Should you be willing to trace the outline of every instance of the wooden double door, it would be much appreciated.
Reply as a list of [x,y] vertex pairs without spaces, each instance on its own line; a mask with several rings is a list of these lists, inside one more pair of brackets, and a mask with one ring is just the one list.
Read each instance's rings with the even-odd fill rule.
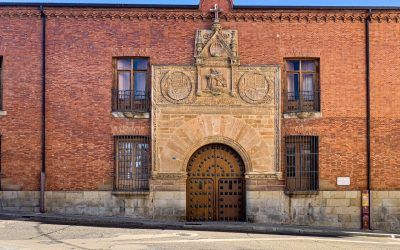
[[245,221],[245,180],[244,176],[245,170],[244,162],[238,153],[230,147],[222,144],[209,144],[197,150],[192,156],[188,164],[187,197],[187,221]]

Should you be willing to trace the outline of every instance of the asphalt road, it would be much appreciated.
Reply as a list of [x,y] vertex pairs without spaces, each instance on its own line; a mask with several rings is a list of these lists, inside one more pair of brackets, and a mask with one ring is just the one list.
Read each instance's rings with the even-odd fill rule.
[[305,249],[309,250],[316,249],[320,250],[325,249],[400,249],[400,238],[355,237],[321,237],[276,235],[195,231],[175,230],[110,228],[100,227],[46,224],[39,222],[35,222],[20,220],[0,220],[0,250],[29,249],[141,249],[245,249]]

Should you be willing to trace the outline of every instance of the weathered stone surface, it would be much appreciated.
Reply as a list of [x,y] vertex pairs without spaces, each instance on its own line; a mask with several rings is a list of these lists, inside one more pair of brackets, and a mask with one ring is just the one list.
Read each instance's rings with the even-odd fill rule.
[[109,191],[85,191],[77,192],[51,191],[46,197],[46,205],[47,211],[52,213],[71,214],[98,215],[106,215],[127,216],[141,218],[152,218],[156,217],[162,219],[173,219],[171,217],[178,219],[185,215],[186,197],[185,192],[175,191],[156,191],[152,192],[147,195],[123,194],[114,195]]
[[400,232],[400,191],[372,191],[371,211],[372,225],[373,228],[392,231]]
[[[281,191],[247,191],[247,210],[248,218],[253,221],[271,223],[284,223],[301,225],[322,226],[332,226],[348,228],[359,228],[361,221],[361,210],[360,206],[361,202],[359,198],[362,194],[357,191],[320,191],[318,195],[302,196],[295,196],[291,197],[287,196]],[[357,204],[351,205],[352,200],[358,200]]]
[[35,191],[0,191],[0,211],[7,211],[14,212],[12,211],[25,212],[39,212],[39,192]]
[[[327,191],[320,191],[318,195],[289,197],[281,191],[246,191],[246,206],[247,220],[257,222],[276,224],[290,224],[320,226],[332,226],[348,228],[359,228],[361,221],[361,193],[356,191],[337,191],[333,192]],[[76,191],[72,192],[60,191],[47,191],[46,196],[46,208],[48,212],[59,214],[74,214],[114,216],[126,216],[138,218],[153,218],[169,220],[184,220],[186,211],[186,191],[155,191],[145,195],[114,196],[110,191]],[[400,220],[400,205],[398,196],[400,191],[383,191],[383,195],[378,193],[382,191],[372,191],[372,228],[393,231],[399,230]],[[39,191],[0,191],[0,211],[39,212]],[[348,197],[346,198],[331,198],[333,197]],[[339,195],[337,192],[344,193]]]

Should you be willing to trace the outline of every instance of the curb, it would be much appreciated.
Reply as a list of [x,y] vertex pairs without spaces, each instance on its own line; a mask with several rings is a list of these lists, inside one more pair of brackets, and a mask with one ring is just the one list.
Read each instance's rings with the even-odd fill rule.
[[352,237],[356,236],[367,237],[400,238],[400,234],[394,233],[389,233],[381,231],[366,231],[344,230],[328,228],[318,228],[294,226],[271,225],[255,224],[243,222],[244,223],[214,223],[210,222],[200,223],[177,222],[144,220],[135,220],[131,218],[121,217],[105,217],[83,216],[67,216],[50,214],[28,213],[24,214],[20,213],[0,213],[0,219],[14,219],[47,223],[60,224],[87,226],[113,227],[124,228],[157,229],[184,230],[208,231],[227,232],[249,233],[266,234],[289,235],[303,236],[340,237]]

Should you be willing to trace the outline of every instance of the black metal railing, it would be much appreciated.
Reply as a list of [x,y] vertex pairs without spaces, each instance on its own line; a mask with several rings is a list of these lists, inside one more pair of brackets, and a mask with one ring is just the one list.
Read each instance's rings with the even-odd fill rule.
[[286,192],[311,191],[317,191],[319,187],[318,178],[318,158],[319,154],[318,149],[318,136],[285,136],[285,152],[286,164],[285,168],[286,178]]
[[150,136],[115,136],[115,174],[114,191],[132,191],[141,192],[149,190],[149,181],[151,165],[151,161]]
[[285,112],[316,112],[320,111],[320,92],[318,91],[302,91],[300,92],[286,92],[284,97],[285,101]]
[[127,112],[149,112],[150,108],[150,95],[148,92],[140,91],[128,90],[124,90],[112,89],[112,111]]

